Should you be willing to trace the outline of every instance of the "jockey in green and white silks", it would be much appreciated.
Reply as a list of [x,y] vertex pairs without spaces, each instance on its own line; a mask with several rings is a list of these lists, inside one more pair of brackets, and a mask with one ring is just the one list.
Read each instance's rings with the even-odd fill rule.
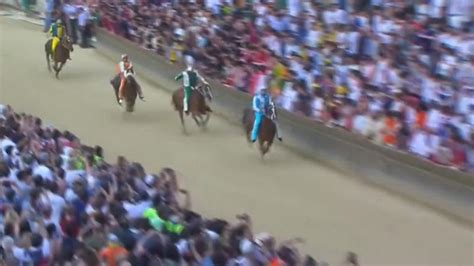
[[192,90],[194,90],[198,84],[198,81],[200,81],[206,85],[208,85],[208,83],[198,72],[198,71],[193,68],[193,61],[192,57],[186,57],[186,61],[187,69],[179,74],[175,77],[175,80],[183,80],[184,93],[183,102],[183,110],[184,112],[188,112],[188,106],[189,100]]
[[[268,92],[267,88],[263,88],[258,92],[254,94],[252,101],[252,108],[254,112],[254,122],[253,127],[251,133],[251,141],[254,142],[257,140],[258,133],[260,128],[260,125],[264,116],[267,115],[267,111],[275,108],[274,104]],[[278,139],[282,142],[282,136],[281,138],[279,126],[276,119],[276,115],[273,111],[272,114],[275,117],[270,117],[276,127],[276,131]]]

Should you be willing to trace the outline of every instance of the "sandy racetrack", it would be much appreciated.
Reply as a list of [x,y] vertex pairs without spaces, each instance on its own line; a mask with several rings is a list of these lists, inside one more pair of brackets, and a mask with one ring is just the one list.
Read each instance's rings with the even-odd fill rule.
[[247,212],[253,216],[257,230],[264,230],[274,234],[281,239],[300,235],[307,240],[303,250],[337,265],[347,250],[352,250],[358,253],[364,265],[474,265],[474,234],[472,228],[460,225],[414,203],[393,196],[306,159],[275,145],[265,165],[261,163],[256,149],[250,149],[242,136],[242,130],[217,117],[212,117],[207,132],[200,132],[188,118],[189,138],[182,135],[177,115],[170,105],[170,95],[139,79],[147,97],[147,103],[138,102],[136,113],[126,115],[116,104],[108,81],[114,71],[114,63],[105,59],[93,50],[85,50],[77,48],[57,81],[47,70],[43,47],[46,38],[38,27],[15,20],[0,17],[0,102],[11,104],[15,109],[41,116],[45,122],[77,133],[87,144],[99,144],[104,147],[109,160],[120,154],[126,155],[130,160],[142,162],[148,170],[158,172],[162,166],[170,166],[182,172],[182,184],[192,192],[194,208],[205,215],[232,218],[236,213]]

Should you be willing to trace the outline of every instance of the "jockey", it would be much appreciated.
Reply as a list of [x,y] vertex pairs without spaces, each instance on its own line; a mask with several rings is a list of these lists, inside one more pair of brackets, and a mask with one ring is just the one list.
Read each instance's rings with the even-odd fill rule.
[[187,113],[188,113],[188,104],[189,98],[191,94],[191,91],[195,89],[197,85],[198,79],[203,83],[208,86],[208,82],[198,73],[198,71],[193,68],[193,58],[189,56],[187,58],[186,56],[186,61],[187,69],[179,74],[175,77],[175,80],[178,80],[183,79],[184,94],[183,101],[183,111]]
[[[127,73],[129,72],[133,74],[135,73],[133,69],[133,66],[126,53],[121,55],[121,60],[118,64],[117,69],[118,75],[120,75],[120,83],[118,95],[119,95],[119,104],[122,104],[123,100],[123,90],[125,85],[126,77]],[[144,96],[140,86],[138,86],[138,91],[139,97],[142,101],[144,100]]]
[[[270,96],[266,87],[263,87],[259,92],[254,95],[252,102],[252,108],[254,112],[254,119],[255,117],[253,128],[251,134],[251,142],[256,142],[259,130],[259,128],[264,115],[265,116],[267,112],[270,108],[274,108],[274,104]],[[282,141],[279,128],[276,119],[272,119],[276,126],[277,135],[279,140]]]
[[60,19],[59,19],[54,23],[52,24],[50,28],[49,33],[52,38],[52,48],[51,46],[52,51],[51,51],[54,58],[54,55],[56,48],[60,41],[63,35],[64,29],[64,27]]

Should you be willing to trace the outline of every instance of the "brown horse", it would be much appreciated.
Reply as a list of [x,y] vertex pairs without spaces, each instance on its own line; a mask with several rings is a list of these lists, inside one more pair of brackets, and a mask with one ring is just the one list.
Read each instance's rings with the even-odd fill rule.
[[[274,120],[276,120],[276,113],[274,108],[270,108],[267,113],[262,119],[259,129],[257,137],[262,158],[263,158],[265,154],[269,152],[271,145],[273,144],[274,138],[276,134],[277,128]],[[246,108],[243,113],[242,123],[246,137],[249,143],[251,143],[251,132],[253,128],[254,120],[254,113],[252,109]]]
[[[198,126],[199,127],[205,128],[210,118],[210,112],[212,112],[211,108],[207,104],[205,100],[212,101],[213,96],[209,85],[199,85],[196,89],[192,90],[191,94],[189,98],[189,105],[188,107],[192,117]],[[185,89],[181,88],[174,91],[172,95],[172,103],[174,106],[176,111],[178,111],[184,133],[187,134],[183,114],[183,106],[184,90]]]
[[[140,86],[132,73],[128,73],[126,76],[126,81],[124,87],[125,108],[127,112],[133,112],[137,96],[138,96],[139,86]],[[114,88],[115,94],[117,100],[118,102],[118,93],[120,85],[120,76],[116,75],[110,82],[113,88]]]
[[[45,47],[46,58],[47,62],[48,70],[51,71],[50,58],[54,63],[53,68],[55,72],[56,78],[58,78],[59,73],[64,65],[70,57],[70,53],[73,52],[73,47],[72,42],[69,37],[69,36],[65,35],[60,41],[56,48],[56,50],[53,57],[52,48],[52,39],[50,39],[46,42]],[[58,66],[59,63],[59,68]]]

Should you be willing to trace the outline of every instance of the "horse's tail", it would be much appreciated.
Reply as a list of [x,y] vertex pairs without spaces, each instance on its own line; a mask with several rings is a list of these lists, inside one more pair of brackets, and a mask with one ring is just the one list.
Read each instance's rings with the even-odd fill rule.
[[171,103],[174,107],[176,111],[179,111],[177,92],[176,90],[175,92],[173,92],[171,100]]
[[245,127],[248,122],[248,121],[250,117],[250,109],[247,108],[245,109],[244,110],[242,118],[242,122],[241,120],[243,126]]

